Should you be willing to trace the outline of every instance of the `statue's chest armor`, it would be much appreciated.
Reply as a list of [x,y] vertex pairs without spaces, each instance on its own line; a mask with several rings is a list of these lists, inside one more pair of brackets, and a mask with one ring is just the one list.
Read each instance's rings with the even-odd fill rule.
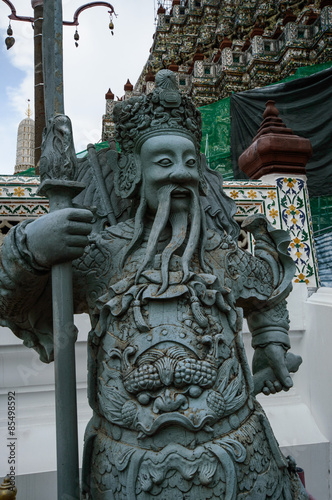
[[[213,275],[204,273],[201,269],[197,259],[193,259],[191,276],[184,283],[181,261],[178,256],[173,255],[167,275],[167,286],[163,288],[163,276],[160,267],[160,254],[155,257],[154,268],[143,272],[137,280],[136,272],[143,256],[140,252],[130,259],[125,269],[126,278],[121,279],[110,287],[112,298],[108,303],[110,310],[109,324],[108,332],[122,343],[131,342],[133,338],[142,337],[142,334],[150,340],[154,331],[162,331],[162,341],[169,341],[190,343],[193,348],[201,349],[201,336],[223,334],[225,341],[230,344],[234,335],[241,325],[235,319],[236,315],[233,294],[225,296],[229,290],[225,291],[224,284]],[[181,329],[181,337],[177,337]]]
[[[163,278],[159,269],[143,271],[138,280],[135,273],[128,273],[126,277],[110,287],[109,299],[102,309],[103,329],[101,344],[98,355],[100,400],[102,404],[101,411],[107,419],[114,422],[120,420],[118,405],[131,409],[132,421],[128,427],[137,425],[148,435],[152,434],[167,421],[171,421],[193,431],[203,428],[207,422],[214,423],[235,408],[241,408],[247,399],[247,389],[240,364],[236,339],[241,319],[231,297],[226,297],[227,291],[218,281],[216,276],[200,272],[192,272],[187,280],[183,282],[183,273],[173,265],[169,270],[167,287],[162,291]],[[122,408],[121,425],[127,426]],[[229,393],[233,397],[226,405],[225,398]]]

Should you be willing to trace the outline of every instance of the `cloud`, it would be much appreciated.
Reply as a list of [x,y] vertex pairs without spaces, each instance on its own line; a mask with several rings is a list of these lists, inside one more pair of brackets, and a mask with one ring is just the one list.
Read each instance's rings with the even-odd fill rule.
[[[80,37],[78,49],[74,43],[75,27],[64,27],[64,80],[65,112],[72,119],[76,151],[83,150],[88,142],[96,142],[101,136],[102,115],[105,111],[105,94],[110,86],[115,96],[122,96],[124,92],[123,87],[128,77],[134,85],[148,57],[154,31],[154,10],[153,0],[120,0],[116,2],[110,1],[119,17],[113,17],[114,26],[114,37],[108,28],[109,20],[108,8],[98,7],[81,12],[78,29]],[[12,77],[6,79],[5,91],[1,85],[0,106],[3,111],[0,117],[0,133],[1,149],[5,151],[0,164],[0,173],[12,174],[15,161],[17,128],[20,120],[25,117],[26,101],[30,97],[33,106],[34,85],[33,80],[33,31],[29,23],[11,21],[16,43],[8,52],[3,44],[0,52],[0,67],[9,66],[20,70],[12,73]],[[86,2],[74,0],[63,0],[63,19],[72,21],[75,10]],[[10,13],[8,7],[0,1],[0,42],[5,39],[8,23],[5,18]],[[30,0],[15,0],[14,4],[18,15],[33,16]]]

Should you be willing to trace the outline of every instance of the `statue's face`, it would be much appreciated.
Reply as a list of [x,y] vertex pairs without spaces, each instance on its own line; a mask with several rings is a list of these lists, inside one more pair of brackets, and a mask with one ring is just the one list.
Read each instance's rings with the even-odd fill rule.
[[199,181],[199,174],[195,146],[191,140],[182,136],[176,135],[161,135],[147,139],[143,144],[139,155],[142,167],[147,204],[150,211],[156,212],[158,205],[158,190],[165,185],[173,184],[179,186],[172,192],[171,207],[171,211],[189,210],[191,197],[189,187],[198,191]]

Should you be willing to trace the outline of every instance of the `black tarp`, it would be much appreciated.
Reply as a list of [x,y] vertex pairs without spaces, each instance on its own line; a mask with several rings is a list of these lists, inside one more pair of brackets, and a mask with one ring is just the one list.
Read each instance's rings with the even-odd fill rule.
[[291,128],[295,134],[310,139],[313,149],[313,155],[306,166],[309,192],[311,196],[321,196],[332,195],[332,67],[307,77],[262,88],[255,89],[231,95],[231,148],[234,177],[238,179],[246,179],[245,174],[239,170],[238,159],[241,154],[252,142],[261,124],[266,102],[271,99],[275,101],[281,117],[287,127]]

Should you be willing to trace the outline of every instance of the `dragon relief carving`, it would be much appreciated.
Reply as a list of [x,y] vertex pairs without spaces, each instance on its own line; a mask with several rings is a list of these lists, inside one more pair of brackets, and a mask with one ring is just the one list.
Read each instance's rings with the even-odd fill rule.
[[[99,404],[104,417],[111,422],[138,430],[143,434],[152,435],[166,422],[178,423],[189,429],[209,429],[209,425],[230,414],[243,406],[248,398],[248,392],[243,377],[242,370],[232,348],[229,358],[221,359],[219,346],[223,343],[223,336],[220,334],[213,337],[209,336],[202,337],[202,343],[210,347],[204,359],[199,359],[195,353],[177,343],[164,342],[149,349],[138,357],[135,362],[131,361],[137,351],[137,346],[128,346],[123,350],[113,348],[108,353],[108,359],[103,362],[103,371],[99,381]],[[119,369],[115,369],[112,361],[116,357],[120,363]]]

